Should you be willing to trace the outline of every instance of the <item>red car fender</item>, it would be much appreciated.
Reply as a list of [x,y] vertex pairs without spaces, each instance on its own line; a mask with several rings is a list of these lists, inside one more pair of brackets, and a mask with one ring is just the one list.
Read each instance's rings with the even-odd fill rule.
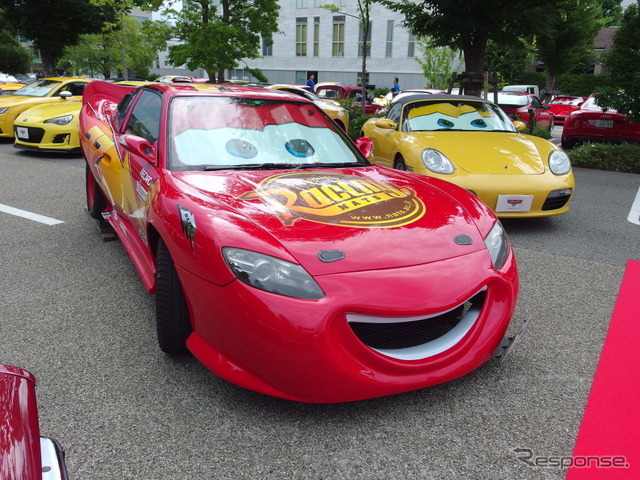
[[0,365],[0,432],[0,474],[3,480],[34,480],[42,478],[40,437],[35,390],[35,377],[25,370],[15,367]]

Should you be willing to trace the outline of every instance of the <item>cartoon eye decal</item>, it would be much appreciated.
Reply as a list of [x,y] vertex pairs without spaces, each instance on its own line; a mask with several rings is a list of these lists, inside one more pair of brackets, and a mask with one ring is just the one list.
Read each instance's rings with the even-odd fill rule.
[[454,123],[446,119],[438,119],[437,123],[438,125],[439,126],[445,128],[452,128],[454,127]]
[[238,139],[231,139],[225,143],[225,147],[226,151],[231,155],[244,159],[249,159],[255,157],[257,154],[257,148],[252,144],[246,141]]
[[487,126],[486,122],[482,119],[476,119],[472,121],[471,124],[473,127],[482,128],[486,128]]
[[314,155],[315,151],[309,142],[303,139],[294,139],[286,142],[285,147],[287,151],[291,154],[296,157],[301,158],[309,157]]

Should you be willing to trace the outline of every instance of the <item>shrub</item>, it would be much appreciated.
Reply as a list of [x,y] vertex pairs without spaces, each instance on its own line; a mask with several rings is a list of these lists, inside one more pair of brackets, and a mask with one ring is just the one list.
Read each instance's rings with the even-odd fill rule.
[[521,133],[539,137],[549,140],[552,136],[550,131],[547,127],[542,127],[536,124],[532,129],[528,128],[528,127],[524,129]]
[[601,143],[595,144],[587,143],[568,151],[573,166],[599,169],[613,171],[632,173],[640,173],[640,146],[632,144],[611,144]]

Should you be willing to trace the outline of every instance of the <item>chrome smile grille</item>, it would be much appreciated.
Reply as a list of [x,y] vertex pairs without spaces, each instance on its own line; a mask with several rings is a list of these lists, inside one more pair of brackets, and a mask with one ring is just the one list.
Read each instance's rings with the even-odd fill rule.
[[448,349],[462,339],[474,324],[484,303],[486,292],[482,290],[462,304],[453,309],[438,315],[421,318],[393,318],[364,316],[348,314],[347,319],[352,330],[359,340],[369,347],[385,355],[395,358],[409,360],[427,358]]

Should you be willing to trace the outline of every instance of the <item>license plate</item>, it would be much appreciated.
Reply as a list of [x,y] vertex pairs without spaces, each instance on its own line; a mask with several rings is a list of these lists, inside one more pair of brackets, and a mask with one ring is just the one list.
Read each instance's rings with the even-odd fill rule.
[[526,212],[530,211],[533,199],[533,195],[499,195],[496,207],[496,212]]
[[603,120],[600,119],[596,120],[596,127],[601,128],[612,128],[614,123],[613,120]]
[[28,139],[29,137],[28,128],[24,127],[16,127],[16,133],[18,138],[23,139]]

